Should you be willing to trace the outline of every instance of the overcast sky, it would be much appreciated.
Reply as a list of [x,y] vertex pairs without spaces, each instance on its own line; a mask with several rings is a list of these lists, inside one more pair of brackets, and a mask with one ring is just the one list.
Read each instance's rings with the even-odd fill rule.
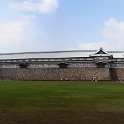
[[11,52],[35,51],[67,50],[90,49],[98,49],[102,46],[106,50],[124,50],[124,0],[0,0],[0,53]]

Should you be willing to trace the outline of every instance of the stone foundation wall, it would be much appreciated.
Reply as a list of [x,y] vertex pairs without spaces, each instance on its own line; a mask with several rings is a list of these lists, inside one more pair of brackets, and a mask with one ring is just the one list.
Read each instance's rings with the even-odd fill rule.
[[[111,80],[111,77],[109,68],[94,68],[88,67],[86,68],[63,68],[65,69],[59,68],[30,68],[26,69],[14,68],[0,68],[0,76],[1,80],[93,80],[95,77],[95,80]],[[121,73],[121,71],[118,72]]]
[[114,73],[113,77],[116,77],[116,80],[120,81],[124,81],[124,68],[116,68],[114,69]]

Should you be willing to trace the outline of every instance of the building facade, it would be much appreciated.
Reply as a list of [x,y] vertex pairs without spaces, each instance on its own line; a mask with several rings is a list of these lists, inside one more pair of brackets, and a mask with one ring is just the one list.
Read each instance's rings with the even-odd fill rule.
[[101,81],[99,80],[114,81],[123,81],[124,79],[124,51],[104,51],[101,47],[98,51],[94,50],[88,50],[68,51],[62,51],[42,52],[36,52],[16,53],[0,54],[0,79],[3,80],[80,80],[87,81],[96,80]]

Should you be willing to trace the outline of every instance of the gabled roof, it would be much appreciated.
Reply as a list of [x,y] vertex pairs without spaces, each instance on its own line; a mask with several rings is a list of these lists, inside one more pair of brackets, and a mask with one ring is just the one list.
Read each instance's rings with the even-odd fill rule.
[[93,54],[90,55],[90,57],[97,57],[101,56],[108,57],[112,57],[112,55],[110,54],[107,53],[109,52],[104,51],[102,47],[98,50],[98,51]]
[[108,53],[104,51],[102,47],[99,49],[100,50],[95,53],[96,54],[106,54]]

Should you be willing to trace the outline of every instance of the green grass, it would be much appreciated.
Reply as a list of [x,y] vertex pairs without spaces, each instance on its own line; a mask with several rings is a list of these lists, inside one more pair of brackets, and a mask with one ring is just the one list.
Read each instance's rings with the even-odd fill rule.
[[69,81],[65,82],[42,82],[38,81],[16,82],[17,81],[3,82],[1,80],[0,85],[0,124],[124,124],[124,83],[104,82],[100,83],[100,82],[96,83],[88,82],[73,82]]

